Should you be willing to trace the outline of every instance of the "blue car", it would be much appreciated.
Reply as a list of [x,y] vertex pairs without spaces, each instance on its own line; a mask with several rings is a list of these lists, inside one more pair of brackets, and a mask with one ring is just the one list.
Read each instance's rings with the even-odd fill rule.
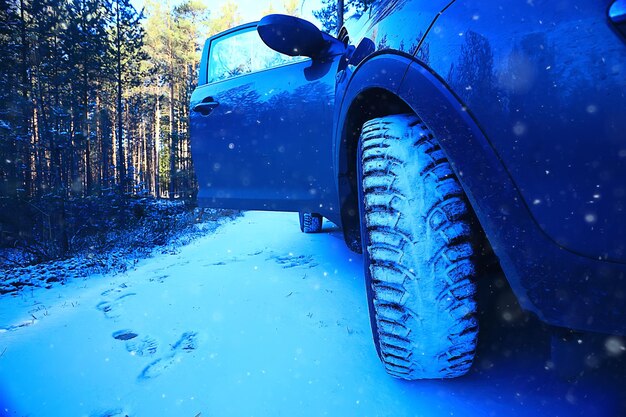
[[476,284],[481,278],[480,244],[485,236],[521,306],[554,328],[622,335],[626,332],[626,0],[512,0],[498,3],[481,0],[377,0],[357,19],[349,20],[335,38],[299,18],[276,14],[216,35],[206,40],[199,72],[199,84],[191,99],[192,154],[199,185],[198,204],[209,207],[299,212],[303,232],[319,232],[323,216],[341,227],[348,247],[363,254],[370,315],[376,349],[389,374],[405,379],[457,377],[467,372],[472,364],[478,334]]

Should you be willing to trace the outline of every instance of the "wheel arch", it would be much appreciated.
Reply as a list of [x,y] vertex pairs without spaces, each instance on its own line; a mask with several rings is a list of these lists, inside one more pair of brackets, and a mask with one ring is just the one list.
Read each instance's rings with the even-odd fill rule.
[[343,93],[340,110],[337,114],[336,131],[335,165],[337,169],[337,187],[340,198],[340,209],[341,223],[345,242],[351,250],[361,253],[360,232],[360,222],[358,210],[358,192],[356,186],[356,149],[362,125],[368,120],[393,114],[412,112],[411,108],[397,94],[402,79],[412,61],[411,56],[398,51],[383,51],[370,56],[357,67]]
[[[538,311],[525,295],[526,291],[520,284],[519,272],[512,262],[508,262],[509,247],[519,240],[518,233],[522,235],[533,227],[529,215],[508,173],[476,121],[468,110],[442,79],[429,69],[425,64],[406,54],[388,52],[373,57],[359,66],[344,93],[337,126],[338,147],[336,153],[338,172],[338,188],[341,199],[341,218],[345,241],[352,250],[361,252],[356,175],[356,150],[362,124],[369,119],[408,111],[417,114],[438,139],[469,200],[471,205],[489,242],[500,261],[515,292],[524,308],[533,311]],[[513,228],[509,221],[504,225],[508,217],[516,220]],[[401,78],[392,78],[401,72]],[[387,66],[386,74],[380,70]]]

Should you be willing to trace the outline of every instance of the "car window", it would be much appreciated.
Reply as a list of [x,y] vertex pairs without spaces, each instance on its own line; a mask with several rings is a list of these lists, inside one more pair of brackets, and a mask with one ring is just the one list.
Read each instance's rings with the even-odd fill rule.
[[278,53],[264,44],[258,35],[255,27],[251,27],[211,40],[208,63],[208,82],[212,83],[237,76],[267,69],[289,63],[301,61],[309,58],[301,57],[292,57]]

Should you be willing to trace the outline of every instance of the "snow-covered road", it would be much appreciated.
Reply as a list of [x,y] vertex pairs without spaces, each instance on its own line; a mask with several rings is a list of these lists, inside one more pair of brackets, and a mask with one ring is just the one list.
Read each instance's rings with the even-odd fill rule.
[[39,288],[0,298],[0,416],[220,416],[618,416],[624,390],[597,375],[570,385],[560,381],[546,367],[546,358],[539,348],[530,353],[513,346],[495,353],[483,348],[470,375],[454,381],[405,382],[388,377],[379,362],[371,340],[360,257],[347,250],[338,229],[326,222],[323,234],[301,235],[296,214],[274,213],[248,213],[174,253],[167,253],[139,262],[134,269],[123,274],[92,277],[45,290]]

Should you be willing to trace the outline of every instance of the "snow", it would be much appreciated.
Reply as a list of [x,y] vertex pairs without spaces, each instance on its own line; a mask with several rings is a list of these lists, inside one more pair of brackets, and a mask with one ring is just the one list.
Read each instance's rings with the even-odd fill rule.
[[457,380],[408,382],[388,377],[375,354],[368,320],[361,257],[347,250],[339,230],[327,221],[321,234],[301,234],[296,213],[248,213],[181,248],[175,253],[166,253],[140,261],[125,273],[78,278],[47,288],[33,287],[0,297],[0,416],[356,416],[616,416],[623,388],[593,376],[570,385],[557,379],[547,367],[544,353],[520,352],[514,344],[505,355],[485,352],[469,376]]

